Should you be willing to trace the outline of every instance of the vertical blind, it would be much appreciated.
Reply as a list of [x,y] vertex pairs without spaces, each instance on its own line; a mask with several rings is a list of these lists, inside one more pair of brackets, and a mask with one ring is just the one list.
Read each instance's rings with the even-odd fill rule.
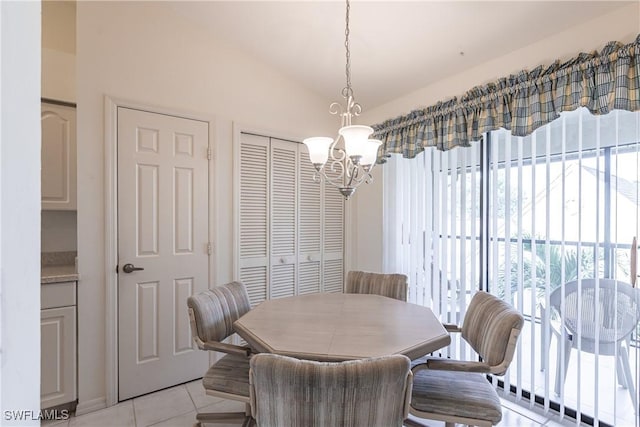
[[[638,349],[638,308],[620,292],[631,287],[630,251],[632,238],[639,234],[640,113],[616,111],[604,116],[592,116],[585,108],[561,114],[560,118],[525,137],[515,137],[503,129],[486,134],[483,142],[443,152],[428,148],[413,160],[393,156],[385,167],[384,186],[385,201],[384,246],[385,272],[403,272],[410,277],[409,302],[430,306],[441,321],[461,323],[467,303],[477,289],[485,289],[520,309],[527,319],[513,363],[504,379],[503,393],[514,393],[516,400],[531,396],[528,404],[534,406],[534,396],[547,412],[550,408],[594,424],[638,425],[637,402],[640,353]],[[478,357],[456,339],[445,355],[466,358]],[[615,342],[628,324],[632,324],[629,335]],[[637,289],[631,290],[631,298],[639,298]],[[551,306],[558,296],[559,310]],[[576,295],[568,293],[575,286]]]
[[[395,156],[390,158],[384,174],[385,203],[384,222],[384,269],[388,272],[401,272],[409,276],[409,302],[429,306],[443,323],[457,323],[462,320],[467,303],[480,282],[480,172],[481,146],[476,144],[471,147],[443,152],[430,149],[424,151],[411,160]],[[469,349],[454,340],[452,346],[444,350],[446,354],[468,356]]]

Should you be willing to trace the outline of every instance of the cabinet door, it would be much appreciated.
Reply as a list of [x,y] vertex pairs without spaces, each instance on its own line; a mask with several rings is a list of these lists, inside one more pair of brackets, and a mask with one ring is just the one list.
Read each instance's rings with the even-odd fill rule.
[[41,110],[42,143],[41,152],[42,169],[41,174],[41,197],[43,210],[76,210],[76,108],[45,103],[42,103]]
[[76,306],[41,310],[41,408],[47,408],[76,400]]

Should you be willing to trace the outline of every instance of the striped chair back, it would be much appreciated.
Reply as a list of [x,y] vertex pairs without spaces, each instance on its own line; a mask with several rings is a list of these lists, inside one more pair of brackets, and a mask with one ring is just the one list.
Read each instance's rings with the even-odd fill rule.
[[387,274],[357,271],[348,271],[345,287],[345,293],[374,294],[396,299],[403,301],[407,301],[408,281],[408,277],[403,274]]
[[522,329],[524,322],[523,316],[510,305],[497,297],[479,290],[473,297],[467,309],[462,326],[462,336],[472,347],[490,368],[490,372],[497,375],[503,375],[506,371],[513,358],[518,337]]
[[233,326],[235,321],[251,309],[248,293],[244,285],[239,282],[231,282],[191,296],[187,299],[187,305],[193,312],[195,328],[192,332],[203,342],[220,342],[235,332]]
[[335,363],[300,360],[284,356],[263,353],[255,355],[250,361],[250,397],[252,413],[259,427],[401,427],[408,413],[412,387],[412,376],[409,359],[402,355],[394,355]]

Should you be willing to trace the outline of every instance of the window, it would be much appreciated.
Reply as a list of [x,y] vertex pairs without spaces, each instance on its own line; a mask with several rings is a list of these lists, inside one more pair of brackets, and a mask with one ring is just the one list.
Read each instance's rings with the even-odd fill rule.
[[[470,147],[441,152],[429,148],[416,159],[392,158],[385,170],[385,267],[387,272],[402,272],[410,276],[410,301],[431,306],[443,322],[461,321],[464,309],[475,289],[487,289],[520,309],[527,320],[513,364],[504,379],[505,388],[514,390],[518,397],[536,395],[546,408],[554,408],[594,423],[639,425],[632,396],[637,393],[639,356],[636,332],[611,356],[606,355],[605,345],[596,344],[592,352],[583,347],[572,352],[559,392],[555,395],[556,371],[565,372],[557,351],[558,341],[550,329],[565,313],[554,314],[550,307],[550,294],[572,280],[609,279],[631,283],[629,254],[632,239],[639,231],[640,114],[620,111],[604,116],[592,116],[585,108],[562,114],[560,118],[526,137],[514,137],[506,130],[495,131]],[[616,372],[618,352],[627,352],[635,389],[620,387]],[[579,323],[587,325],[594,316],[603,317],[615,310],[614,319],[623,315],[614,307],[599,307],[591,314],[584,302],[580,309]],[[456,342],[449,352],[469,351]]]

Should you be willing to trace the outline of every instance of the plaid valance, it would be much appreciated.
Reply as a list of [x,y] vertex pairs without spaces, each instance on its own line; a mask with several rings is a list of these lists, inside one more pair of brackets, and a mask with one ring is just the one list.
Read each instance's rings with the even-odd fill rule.
[[559,112],[574,110],[579,107],[586,107],[594,114],[605,114],[615,109],[631,111],[640,110],[640,34],[634,42],[627,45],[611,41],[599,52],[583,53],[564,63],[557,61],[548,67],[540,66],[530,71],[524,70],[486,85],[473,88],[460,98],[454,98],[410,113],[373,126],[374,137],[382,140],[384,153],[401,153],[404,157],[413,158],[427,147],[434,146],[441,150],[446,150],[459,146],[469,146],[471,142],[480,140],[483,133],[500,128],[509,129],[515,136],[524,136],[559,117]]

